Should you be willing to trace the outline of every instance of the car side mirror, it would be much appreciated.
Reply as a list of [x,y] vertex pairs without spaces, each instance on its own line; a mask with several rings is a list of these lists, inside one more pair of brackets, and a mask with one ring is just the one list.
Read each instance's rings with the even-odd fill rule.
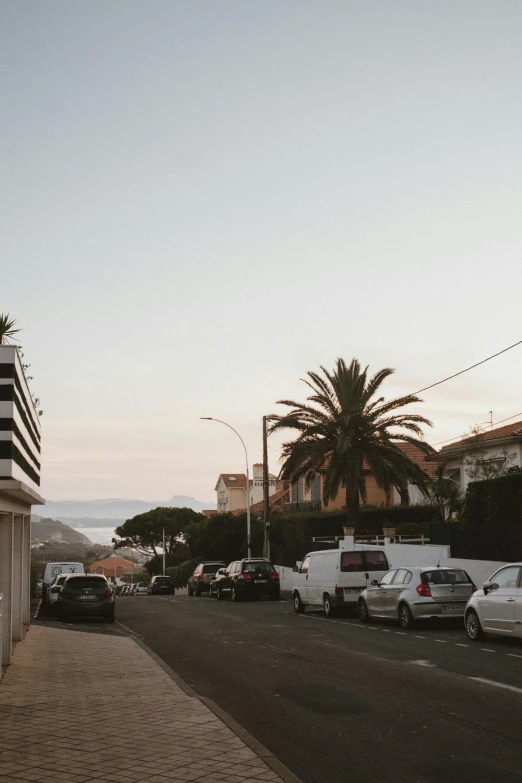
[[378,580],[375,579],[371,581],[371,585],[374,586],[379,586],[379,584]]
[[484,594],[486,595],[488,591],[494,589],[498,587],[499,586],[491,582],[491,580],[487,580],[487,581],[483,583],[482,588],[484,590]]
[[58,593],[60,590],[61,589],[60,586],[53,586],[51,589],[51,593]]
[[295,566],[293,568],[293,572],[299,573],[298,572],[300,571],[299,567]]

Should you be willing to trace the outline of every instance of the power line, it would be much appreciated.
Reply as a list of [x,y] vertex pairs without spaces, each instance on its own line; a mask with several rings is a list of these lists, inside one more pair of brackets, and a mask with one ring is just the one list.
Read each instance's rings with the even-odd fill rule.
[[[449,443],[451,441],[461,439],[466,439],[466,435],[464,438],[461,436],[456,436],[456,437],[440,442],[435,443],[430,445],[434,446],[441,445],[445,443]],[[499,421],[500,422],[495,422],[495,427],[500,424],[518,417],[518,416],[522,416],[522,412],[512,416]],[[479,428],[481,430],[485,429],[485,425]],[[468,437],[473,437],[472,435]],[[488,425],[489,427],[489,422]]]
[[514,344],[465,369],[447,377],[439,381],[421,389],[413,393],[415,395],[425,391],[463,374],[475,368],[508,351],[517,346],[522,344],[522,339]]

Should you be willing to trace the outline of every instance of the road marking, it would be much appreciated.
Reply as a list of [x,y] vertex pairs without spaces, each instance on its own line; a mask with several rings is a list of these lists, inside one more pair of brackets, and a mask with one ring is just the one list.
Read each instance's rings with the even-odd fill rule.
[[400,632],[394,631],[395,634],[400,635],[406,635],[406,633],[404,632]]
[[494,650],[486,648],[478,648],[482,651],[491,652],[489,653],[494,653],[497,651],[495,650]]
[[504,689],[519,693],[522,693],[522,688],[517,687],[484,678],[476,677],[468,677],[468,679],[485,684]]
[[522,659],[522,655],[513,654],[509,654],[508,652],[507,656]]
[[447,643],[447,640],[444,640],[436,639],[433,641],[440,643]]
[[383,632],[391,633],[392,632],[388,629],[379,629]]
[[465,648],[467,648],[471,645],[459,643],[455,643],[455,646],[463,647]]
[[427,638],[425,636],[415,635],[415,638],[423,639]]
[[432,663],[428,660],[421,659],[419,660],[410,661],[411,664],[423,666],[425,667],[436,668],[436,665]]

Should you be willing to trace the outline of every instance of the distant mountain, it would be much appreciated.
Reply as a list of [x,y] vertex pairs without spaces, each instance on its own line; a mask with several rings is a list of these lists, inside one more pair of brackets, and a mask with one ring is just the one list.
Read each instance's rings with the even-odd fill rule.
[[43,518],[37,515],[31,515],[31,538],[42,542],[77,543],[92,545],[92,543],[88,537],[58,520],[47,518]]
[[[119,524],[138,514],[143,513],[158,507],[187,507],[199,512],[215,506],[215,502],[203,502],[189,496],[182,496],[174,495],[170,500],[162,501],[144,501],[136,499],[123,499],[119,498],[82,501],[47,501],[45,508],[50,517],[74,521],[75,525],[88,520],[91,526],[117,526],[113,523]],[[95,520],[99,520],[98,525]]]

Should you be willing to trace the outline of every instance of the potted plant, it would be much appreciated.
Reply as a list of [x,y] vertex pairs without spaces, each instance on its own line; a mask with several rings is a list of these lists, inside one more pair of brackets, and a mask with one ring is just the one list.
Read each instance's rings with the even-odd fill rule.
[[396,533],[396,528],[397,527],[386,524],[384,525],[383,526],[383,534],[385,538],[391,538],[395,537]]

